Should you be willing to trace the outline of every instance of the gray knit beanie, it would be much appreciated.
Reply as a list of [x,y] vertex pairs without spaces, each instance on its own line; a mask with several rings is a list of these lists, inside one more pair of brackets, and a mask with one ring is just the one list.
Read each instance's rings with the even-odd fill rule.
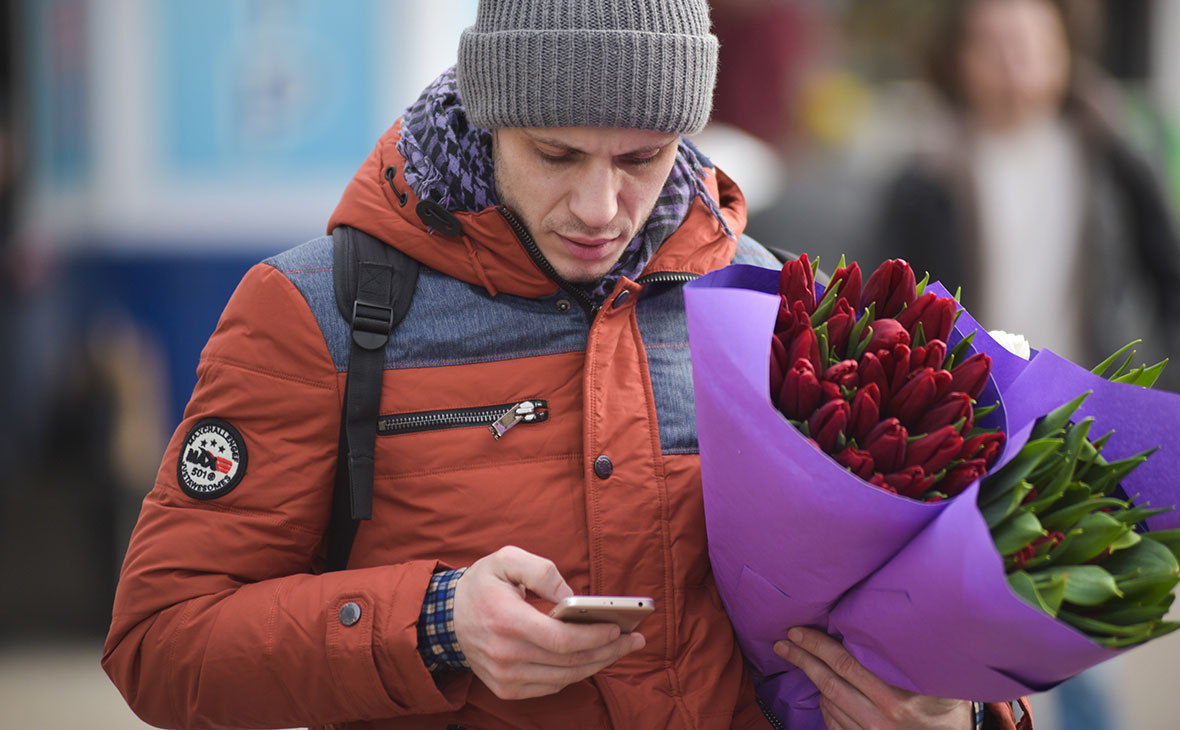
[[462,33],[458,53],[457,82],[470,122],[482,128],[591,126],[640,129],[692,134],[704,127],[711,112],[719,42],[711,33],[707,0],[480,0],[475,24]]

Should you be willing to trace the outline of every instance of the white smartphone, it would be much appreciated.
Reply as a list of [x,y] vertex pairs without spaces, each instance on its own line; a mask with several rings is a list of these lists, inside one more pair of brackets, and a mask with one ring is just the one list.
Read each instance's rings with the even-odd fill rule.
[[628,633],[636,627],[642,619],[654,611],[654,600],[649,597],[625,596],[603,596],[578,595],[565,598],[554,607],[549,616],[565,621],[581,623],[615,623],[623,633]]

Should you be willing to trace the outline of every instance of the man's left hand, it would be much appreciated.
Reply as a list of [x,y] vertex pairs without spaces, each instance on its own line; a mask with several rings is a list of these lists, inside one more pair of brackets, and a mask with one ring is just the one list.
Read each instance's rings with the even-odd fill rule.
[[920,695],[888,685],[858,662],[837,640],[818,630],[799,627],[788,631],[788,639],[774,644],[775,652],[804,672],[820,690],[820,707],[828,730],[904,729],[909,730],[969,730],[974,727],[970,702]]

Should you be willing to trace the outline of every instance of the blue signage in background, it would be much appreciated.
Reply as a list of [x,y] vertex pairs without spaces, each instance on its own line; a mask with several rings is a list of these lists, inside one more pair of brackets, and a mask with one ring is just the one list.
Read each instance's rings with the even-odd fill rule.
[[164,146],[160,162],[165,174],[188,178],[291,179],[292,174],[355,170],[384,126],[374,120],[374,66],[380,33],[375,0],[326,3],[313,0],[203,0],[199,2],[168,2],[157,5],[159,31],[156,35],[159,68],[161,129]]

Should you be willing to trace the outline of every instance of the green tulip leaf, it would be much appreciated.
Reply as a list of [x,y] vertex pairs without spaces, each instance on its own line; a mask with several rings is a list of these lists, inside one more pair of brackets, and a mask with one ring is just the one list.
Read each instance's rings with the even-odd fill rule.
[[1018,510],[998,524],[992,531],[992,536],[998,552],[1002,555],[1009,555],[1018,551],[1036,538],[1044,536],[1045,532],[1036,516],[1027,511]]
[[1041,461],[1051,456],[1063,444],[1061,439],[1041,439],[1028,441],[1013,459],[996,472],[985,476],[980,487],[979,503],[985,505],[991,502],[1001,500],[1034,470]]
[[[1069,545],[1061,544],[1062,552],[1056,556],[1054,562],[1059,565],[1077,565],[1085,563],[1099,556],[1110,547],[1112,543],[1130,529],[1105,513],[1101,512],[1090,512],[1080,519],[1071,530],[1071,534],[1079,531]],[[1111,568],[1112,572],[1122,572],[1117,569]]]
[[[1126,503],[1121,500],[1110,498],[1101,498],[1083,501],[1041,514],[1040,518],[1047,530],[1065,531],[1073,527],[1081,518],[1090,513],[1109,507],[1123,507]],[[1119,520],[1115,519],[1121,524],[1126,524]]]
[[1010,586],[1014,593],[1027,602],[1051,616],[1056,616],[1064,597],[1065,587],[1065,580],[1061,579],[1051,582],[1044,582],[1039,584],[1033,580],[1029,573],[1021,570],[1017,570],[1009,574],[1007,578]]
[[973,331],[952,348],[944,361],[943,369],[950,370],[957,364],[966,358],[965,356],[975,336],[975,332]]
[[1082,565],[1047,569],[1040,571],[1044,576],[1064,579],[1064,601],[1075,605],[1091,607],[1100,605],[1113,598],[1119,598],[1123,595],[1111,574],[1100,566],[1092,565]]
[[[1103,376],[1109,367],[1128,351],[1136,345],[1142,342],[1141,338],[1130,342],[1112,354],[1107,358],[1092,369],[1091,372],[1096,375]],[[1135,354],[1132,352],[1131,357]]]
[[1086,391],[1070,401],[1054,409],[1037,420],[1030,435],[1030,441],[1045,438],[1056,434],[1063,429],[1071,420],[1074,413],[1089,396],[1093,391]]
[[1009,494],[1009,499],[997,499],[981,507],[981,511],[989,529],[993,529],[1020,507],[1023,501],[1033,488],[1032,484],[1026,481],[1021,481]]

